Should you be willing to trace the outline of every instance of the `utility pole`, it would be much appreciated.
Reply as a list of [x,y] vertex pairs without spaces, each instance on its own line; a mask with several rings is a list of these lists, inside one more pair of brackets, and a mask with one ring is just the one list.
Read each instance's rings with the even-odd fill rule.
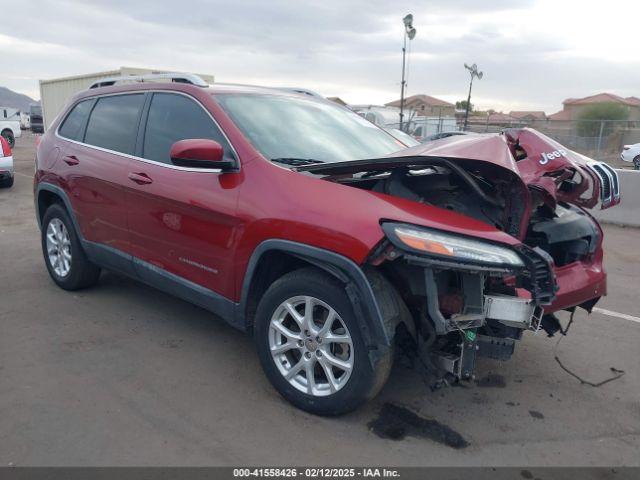
[[470,103],[472,87],[474,77],[476,77],[480,80],[483,76],[483,72],[478,72],[477,65],[474,63],[471,67],[465,63],[464,66],[470,73],[470,83],[467,101],[466,105],[465,118],[464,122],[463,131],[466,131],[468,126],[468,119],[470,108]]
[[401,88],[400,111],[399,118],[400,116],[399,129],[403,131],[404,107],[404,98],[406,82],[405,78],[406,62],[406,53],[407,37],[410,41],[415,37],[416,31],[412,24],[413,20],[413,14],[408,14],[402,19],[405,27],[404,39],[402,51],[402,73]]

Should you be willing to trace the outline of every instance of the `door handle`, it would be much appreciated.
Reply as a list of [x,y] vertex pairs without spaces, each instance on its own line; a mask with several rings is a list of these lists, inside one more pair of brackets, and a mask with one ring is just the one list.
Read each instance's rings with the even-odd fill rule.
[[132,172],[128,174],[128,178],[134,182],[140,185],[149,184],[153,183],[153,181],[149,176],[144,173],[140,173]]
[[76,156],[72,155],[68,155],[63,158],[63,160],[67,165],[72,166],[78,165],[80,163]]

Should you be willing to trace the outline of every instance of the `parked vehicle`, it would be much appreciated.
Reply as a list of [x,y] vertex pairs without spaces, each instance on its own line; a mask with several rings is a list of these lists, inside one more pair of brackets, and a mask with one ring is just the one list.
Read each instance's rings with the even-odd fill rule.
[[16,120],[4,120],[0,119],[0,134],[8,143],[12,149],[15,145],[15,139],[20,137],[22,132],[21,133],[20,122]]
[[474,134],[475,133],[464,131],[444,131],[446,132],[441,132],[430,135],[422,139],[421,143],[424,143],[449,137],[454,136]]
[[0,137],[0,188],[10,188],[14,182],[14,164],[11,149],[8,142],[6,141],[4,137]]
[[412,147],[420,144],[421,143],[410,135],[398,129],[394,128],[382,127],[385,131],[401,142],[408,147]]
[[29,115],[30,117],[31,131],[34,133],[44,133],[44,123],[42,109],[40,105],[35,104],[30,106],[30,111]]
[[[400,109],[396,107],[390,107],[382,105],[352,105],[351,109],[369,121],[381,127],[388,126],[393,128],[397,128],[399,124],[399,117]],[[409,116],[408,110],[405,114],[405,120],[408,120]]]
[[31,128],[30,117],[28,113],[24,112],[20,112],[20,126],[21,130],[28,130]]
[[0,120],[7,120],[20,121],[20,110],[16,108],[10,107],[0,107]]
[[545,330],[551,336],[561,328],[554,312],[580,307],[590,311],[606,290],[601,228],[585,209],[600,205],[606,209],[621,201],[616,171],[571,151],[532,129],[508,130],[501,134],[459,136],[400,150],[396,139],[358,115],[321,98],[269,88],[206,84],[197,77],[176,74],[169,79],[140,78],[145,83],[121,84],[117,78],[75,96],[43,137],[37,151],[34,191],[45,265],[53,281],[63,289],[75,290],[96,284],[102,268],[121,272],[209,310],[253,336],[266,375],[281,395],[298,407],[317,414],[332,415],[351,411],[378,393],[388,377],[398,343],[410,345],[436,379],[449,382],[473,378],[476,356],[507,360],[525,331]]
[[413,117],[408,130],[414,138],[422,142],[427,138],[428,138],[457,130],[457,122],[455,117],[429,117],[417,115]]
[[626,145],[624,146],[620,156],[621,160],[632,163],[635,170],[640,170],[640,143],[630,145]]

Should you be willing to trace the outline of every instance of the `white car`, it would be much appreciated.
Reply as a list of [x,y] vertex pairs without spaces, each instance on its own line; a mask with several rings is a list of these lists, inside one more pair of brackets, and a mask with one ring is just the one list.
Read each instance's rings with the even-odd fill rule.
[[12,186],[14,182],[14,164],[11,149],[8,142],[4,138],[0,138],[0,188],[8,188]]
[[21,130],[29,130],[31,127],[30,117],[28,113],[24,112],[20,112],[20,126]]
[[[381,127],[386,126],[392,128],[396,128],[399,123],[399,108],[377,105],[352,105],[351,109],[367,120]],[[407,111],[405,119],[408,119],[409,116]]]
[[21,137],[21,130],[19,121],[9,120],[0,120],[0,135],[8,142],[10,147],[13,148],[15,144],[15,139]]
[[633,163],[635,169],[640,171],[640,143],[630,145],[625,145],[621,154],[620,157],[622,161]]

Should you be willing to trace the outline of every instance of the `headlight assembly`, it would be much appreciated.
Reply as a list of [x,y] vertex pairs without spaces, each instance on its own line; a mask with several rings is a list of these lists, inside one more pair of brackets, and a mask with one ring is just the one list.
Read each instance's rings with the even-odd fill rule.
[[382,225],[385,232],[394,245],[400,248],[443,259],[462,261],[467,261],[478,264],[504,265],[514,267],[521,267],[525,265],[518,254],[511,249],[486,242],[448,233],[407,225],[388,223]]

